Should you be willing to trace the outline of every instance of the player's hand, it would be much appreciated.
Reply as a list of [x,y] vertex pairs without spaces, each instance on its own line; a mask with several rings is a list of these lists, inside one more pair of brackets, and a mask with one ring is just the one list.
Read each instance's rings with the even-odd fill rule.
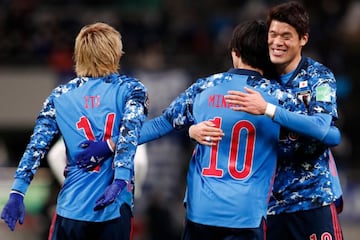
[[228,91],[228,95],[225,95],[224,97],[227,103],[234,105],[234,106],[230,108],[237,111],[243,111],[252,114],[258,115],[262,115],[264,114],[266,109],[267,103],[263,98],[260,93],[252,89],[245,87],[246,94],[245,92],[237,91]]
[[127,184],[127,182],[123,180],[119,179],[115,179],[113,183],[111,185],[107,186],[104,192],[98,199],[94,208],[94,211],[97,211],[102,209],[114,202],[117,197],[123,189]]
[[211,121],[204,121],[197,124],[192,125],[189,129],[189,136],[196,141],[201,144],[210,146],[214,145],[219,141],[221,140],[224,135],[223,131],[219,128]]
[[24,197],[23,195],[17,192],[11,192],[8,201],[4,207],[1,214],[1,219],[3,219],[10,229],[12,231],[14,231],[17,221],[22,225],[24,221],[25,215],[25,206],[23,201]]
[[106,141],[98,141],[86,140],[80,144],[80,147],[84,150],[79,154],[77,156],[77,161],[76,163],[79,168],[82,168],[88,171],[93,169],[104,161],[113,154],[113,152],[109,145],[110,144]]

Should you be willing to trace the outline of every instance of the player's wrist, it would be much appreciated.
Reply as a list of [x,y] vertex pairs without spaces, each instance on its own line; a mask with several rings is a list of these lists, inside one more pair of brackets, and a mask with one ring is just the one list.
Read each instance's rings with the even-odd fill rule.
[[111,152],[114,152],[115,148],[115,145],[111,139],[107,139],[109,140],[106,140],[107,145]]
[[272,119],[273,119],[275,114],[276,108],[276,106],[270,103],[267,103],[264,115]]
[[11,190],[10,192],[10,196],[12,194],[20,195],[23,199],[24,198],[24,194],[22,192],[15,190]]
[[194,126],[195,125],[191,125],[188,130],[188,133],[190,140],[195,141],[197,140],[194,138],[193,137],[192,130]]

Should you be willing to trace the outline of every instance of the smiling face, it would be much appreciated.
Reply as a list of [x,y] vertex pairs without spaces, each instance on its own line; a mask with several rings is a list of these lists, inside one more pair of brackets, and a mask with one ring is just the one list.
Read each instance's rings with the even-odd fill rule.
[[274,20],[272,20],[269,27],[268,38],[268,42],[270,58],[271,62],[275,64],[278,74],[282,75],[290,72],[291,71],[295,70],[301,59],[301,55],[302,47],[307,43],[308,39],[308,34],[303,35],[305,36],[300,37],[295,28],[288,24],[287,23]]

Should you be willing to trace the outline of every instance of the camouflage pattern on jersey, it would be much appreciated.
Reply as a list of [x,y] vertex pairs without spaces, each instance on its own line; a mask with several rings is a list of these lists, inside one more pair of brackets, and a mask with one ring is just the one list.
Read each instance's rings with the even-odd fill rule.
[[250,76],[247,80],[247,84],[257,89],[261,89],[266,93],[278,99],[280,105],[281,105],[288,110],[301,113],[305,111],[305,106],[294,96],[290,90],[284,90],[278,82],[274,80],[269,80],[264,78],[257,72],[241,69],[231,69],[227,72],[212,75],[206,78],[200,78],[193,84],[176,98],[164,111],[164,115],[167,119],[172,124],[175,129],[180,129],[188,125],[193,123],[194,119],[192,113],[192,108],[194,99],[197,94],[198,93],[208,88],[223,82],[232,80],[234,74],[249,74]]
[[[59,134],[59,129],[56,122],[56,112],[53,100],[58,97],[81,86],[89,80],[89,78],[84,77],[82,78],[76,78],[66,83],[55,88],[44,102],[41,110],[37,118],[32,135],[16,171],[14,177],[18,179],[22,179],[25,184],[30,184],[36,171],[40,165],[40,161],[45,155],[48,152],[52,142]],[[106,77],[105,81],[112,82],[116,84],[124,84],[127,88],[131,90],[132,95],[126,106],[127,111],[124,114],[123,119],[128,120],[123,122],[123,127],[121,128],[114,161],[114,166],[117,167],[124,166],[130,169],[133,169],[133,161],[130,161],[131,157],[128,157],[135,154],[138,138],[135,136],[139,136],[140,128],[133,129],[133,122],[134,117],[138,121],[144,122],[146,117],[143,113],[147,114],[148,103],[146,102],[140,106],[135,102],[143,102],[144,99],[148,99],[146,95],[145,86],[140,82],[136,80],[137,84],[134,84],[134,79],[125,75],[112,74]],[[142,115],[142,119],[138,117]]]
[[[331,173],[329,167],[330,150],[327,147],[315,140],[300,136],[283,128],[280,135],[278,165],[272,195],[270,199],[268,214],[272,215],[287,212],[292,212],[304,210],[308,210],[331,204],[338,197],[334,192]],[[287,83],[283,85],[288,91],[292,91],[295,96],[305,104],[306,110],[304,113],[311,115],[315,113],[324,113],[332,115],[335,121],[338,117],[336,99],[336,81],[332,72],[326,67],[310,58],[303,58],[297,69]]]

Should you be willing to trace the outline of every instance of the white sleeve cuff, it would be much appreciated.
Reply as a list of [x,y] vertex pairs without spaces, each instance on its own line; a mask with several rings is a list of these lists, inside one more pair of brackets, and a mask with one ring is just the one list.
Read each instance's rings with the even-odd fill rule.
[[113,151],[114,153],[114,149],[112,149],[112,147],[110,143],[110,139],[109,139],[107,140],[106,141],[108,146],[112,153]]
[[15,190],[11,190],[10,193],[15,193],[21,195],[22,197],[26,197],[25,196],[22,192]]
[[270,103],[267,103],[267,104],[264,115],[272,119],[273,119],[274,115],[275,115],[276,107],[276,106]]

